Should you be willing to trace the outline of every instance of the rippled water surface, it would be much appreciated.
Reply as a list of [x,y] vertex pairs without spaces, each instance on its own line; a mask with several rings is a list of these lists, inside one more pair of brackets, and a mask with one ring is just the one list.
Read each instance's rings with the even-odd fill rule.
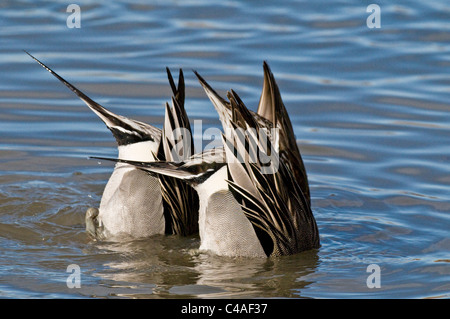
[[[1,1],[0,10],[0,297],[26,298],[129,297],[146,298],[301,297],[324,298],[450,298],[450,74],[450,6],[447,1],[376,1],[381,9],[381,28],[367,28],[367,1],[197,1],[109,2],[77,1],[81,9],[81,28],[67,28],[67,1]],[[71,92],[21,51],[26,49],[101,104],[117,113],[162,127],[163,105],[171,96],[164,68],[184,68],[187,87],[186,109],[192,121],[203,120],[203,130],[221,124],[191,70],[198,70],[221,94],[233,87],[251,109],[255,109],[261,92],[264,59],[269,62],[289,112],[308,173],[312,196],[312,206],[320,231],[322,248],[279,259],[256,260],[222,258],[198,252],[199,237],[184,238],[163,236],[120,243],[90,241],[84,230],[84,212],[89,206],[97,206],[114,165],[86,159],[90,156],[117,156],[115,141],[102,122]],[[77,264],[81,272],[81,288],[67,288],[67,266]],[[368,288],[369,264],[380,266],[381,288]]]

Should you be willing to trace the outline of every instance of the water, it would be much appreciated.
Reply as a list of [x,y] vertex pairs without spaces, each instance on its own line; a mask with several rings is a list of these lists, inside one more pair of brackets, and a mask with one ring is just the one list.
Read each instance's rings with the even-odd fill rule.
[[[450,168],[450,106],[450,7],[446,1],[376,1],[381,9],[381,28],[368,29],[366,7],[372,2],[350,1],[223,1],[214,4],[201,0],[195,1],[117,2],[98,4],[88,1],[76,1],[81,9],[81,28],[67,28],[66,1],[2,1],[0,8],[0,297],[25,298],[131,297],[136,298],[249,298],[257,297],[318,298],[448,298],[450,294]],[[191,70],[195,69],[222,93],[233,87],[252,110],[256,108],[262,84],[262,61],[267,59],[277,79],[295,131],[309,177],[313,209],[321,235],[322,248],[287,257],[266,260],[228,259],[197,252],[199,237],[181,238],[164,236],[120,243],[90,241],[84,231],[84,211],[91,206],[98,206],[104,186],[112,170],[112,164],[88,160],[88,156],[116,156],[115,140],[105,126],[82,102],[23,52],[25,48],[98,102],[117,113],[162,127],[163,105],[171,96],[164,68],[184,68],[187,87],[187,112],[192,120],[203,120],[203,129],[220,126],[218,118]],[[81,272],[81,288],[67,288],[68,265],[77,264]],[[380,266],[380,288],[368,288],[369,264]]]

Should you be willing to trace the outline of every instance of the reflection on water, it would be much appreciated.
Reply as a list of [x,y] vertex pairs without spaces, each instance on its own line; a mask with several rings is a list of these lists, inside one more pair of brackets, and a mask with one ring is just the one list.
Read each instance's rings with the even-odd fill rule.
[[[101,244],[97,247],[110,253],[119,254],[118,258],[104,265],[108,267],[99,272],[95,271],[91,275],[105,279],[112,280],[115,287],[119,287],[123,284],[127,287],[133,283],[140,287],[140,291],[132,293],[134,297],[169,297],[173,296],[203,298],[242,297],[294,297],[296,289],[300,290],[309,283],[299,279],[313,273],[317,265],[318,260],[317,251],[306,252],[289,258],[271,259],[254,259],[221,257],[198,252],[197,248],[199,243],[197,238],[165,238],[157,237],[150,242],[145,240],[126,243]],[[143,284],[149,289],[141,289]]]
[[[0,61],[3,70],[0,85],[0,297],[65,298],[92,297],[185,298],[261,297],[366,298],[448,298],[450,293],[449,242],[448,231],[450,223],[449,124],[449,7],[447,1],[412,1],[397,4],[379,0],[382,16],[381,29],[368,29],[366,5],[337,0],[329,2],[280,1],[276,4],[266,1],[210,3],[206,1],[163,2],[151,4],[123,2],[95,4],[80,0],[81,29],[68,29],[66,2],[2,1],[0,13]],[[191,120],[202,120],[202,128],[220,127],[217,116],[190,69],[198,70],[221,94],[233,87],[252,110],[258,104],[262,82],[262,60],[268,61],[277,80],[293,124],[309,177],[313,207],[321,237],[321,249],[276,259],[233,259],[214,256],[198,252],[199,238],[159,237],[126,242],[92,242],[84,232],[84,213],[89,206],[98,206],[104,186],[112,170],[112,164],[88,160],[88,156],[117,156],[114,139],[102,123],[70,92],[28,57],[22,49],[28,50],[94,99],[114,112],[162,127],[164,104],[171,95],[164,68],[184,68],[187,88],[186,108]],[[66,284],[69,264],[79,264],[81,272],[81,288],[69,289]],[[369,289],[366,284],[369,264],[378,264],[381,270],[381,287]]]

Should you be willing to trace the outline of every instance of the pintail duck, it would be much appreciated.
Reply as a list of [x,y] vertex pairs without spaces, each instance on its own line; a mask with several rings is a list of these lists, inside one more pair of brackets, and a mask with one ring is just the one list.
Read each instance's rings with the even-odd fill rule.
[[[165,176],[151,175],[131,165],[124,163],[117,163],[104,189],[99,208],[89,208],[86,213],[86,229],[89,234],[97,239],[129,237],[137,238],[151,236],[157,234],[169,234],[190,235],[198,232],[198,196],[192,188],[179,180]],[[24,51],[32,58],[64,84],[72,91],[104,122],[115,138],[118,146],[118,157],[127,160],[152,162],[165,160],[172,161],[186,158],[194,154],[192,135],[188,137],[182,145],[173,143],[178,137],[174,136],[175,128],[184,129],[191,133],[189,121],[184,108],[185,93],[184,78],[181,68],[179,75],[178,86],[176,86],[170,71],[166,69],[173,94],[171,107],[166,103],[165,121],[163,130],[148,124],[115,114],[94,101],[47,66],[29,53]]]
[[[289,168],[300,186],[308,204],[310,205],[310,193],[308,180],[306,170],[296,140],[292,125],[273,74],[268,64],[265,60],[263,63],[264,79],[262,91],[256,113],[246,108],[246,111],[252,115],[248,117],[248,123],[244,123],[244,130],[256,125],[261,127],[267,134],[272,144],[276,149],[280,158]],[[234,90],[230,90],[227,94],[229,101],[227,101],[217,94],[215,90],[196,72],[194,71],[206,93],[219,115],[224,131],[231,127],[231,122],[233,106],[232,101],[243,104],[241,100]],[[275,128],[277,133],[272,137],[270,131]]]
[[[229,134],[222,136],[224,148],[213,150],[215,158],[208,155],[205,160],[201,153],[181,163],[159,162],[150,163],[116,159],[115,161],[131,164],[146,171],[178,178],[193,186],[199,196],[199,232],[201,241],[200,250],[210,251],[218,255],[234,257],[264,257],[289,255],[319,247],[320,243],[318,229],[309,204],[309,189],[304,168],[289,118],[283,103],[277,86],[268,65],[264,63],[265,78],[263,91],[257,113],[249,111],[237,94],[233,91],[227,92],[228,102],[223,99],[196,73],[209,98],[218,112],[223,126]],[[270,154],[276,153],[275,161],[269,164],[276,165],[276,169],[264,174],[263,169],[266,163],[262,163],[255,151]],[[281,130],[279,137],[272,136],[263,143],[257,136],[273,126]],[[239,129],[245,129],[246,135],[238,134]],[[279,147],[273,144],[279,140]],[[288,149],[294,144],[295,148]]]

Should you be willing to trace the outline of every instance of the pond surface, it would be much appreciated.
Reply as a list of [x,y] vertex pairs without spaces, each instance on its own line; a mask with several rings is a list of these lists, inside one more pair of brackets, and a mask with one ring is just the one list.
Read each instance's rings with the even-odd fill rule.
[[[447,1],[376,1],[381,10],[381,28],[368,28],[367,1],[223,1],[219,2],[200,1],[108,2],[76,1],[81,10],[81,28],[68,28],[72,20],[65,1],[1,1],[0,15],[0,297],[13,298],[273,298],[450,298],[450,6]],[[29,51],[110,111],[162,127],[165,103],[171,97],[164,67],[184,70],[187,88],[186,108],[191,120],[202,120],[202,130],[220,126],[217,115],[191,70],[197,70],[222,94],[233,87],[251,110],[256,108],[261,91],[264,59],[270,63],[292,121],[309,177],[313,209],[320,232],[322,248],[287,257],[263,260],[222,258],[198,251],[199,237],[162,236],[125,242],[92,242],[85,233],[84,214],[88,207],[99,205],[103,189],[113,169],[113,164],[88,160],[88,156],[117,156],[114,138],[99,119],[79,99],[22,51]],[[81,288],[67,287],[68,265],[78,265],[81,273]],[[379,278],[380,288],[369,288]],[[380,267],[371,272],[372,263]]]

